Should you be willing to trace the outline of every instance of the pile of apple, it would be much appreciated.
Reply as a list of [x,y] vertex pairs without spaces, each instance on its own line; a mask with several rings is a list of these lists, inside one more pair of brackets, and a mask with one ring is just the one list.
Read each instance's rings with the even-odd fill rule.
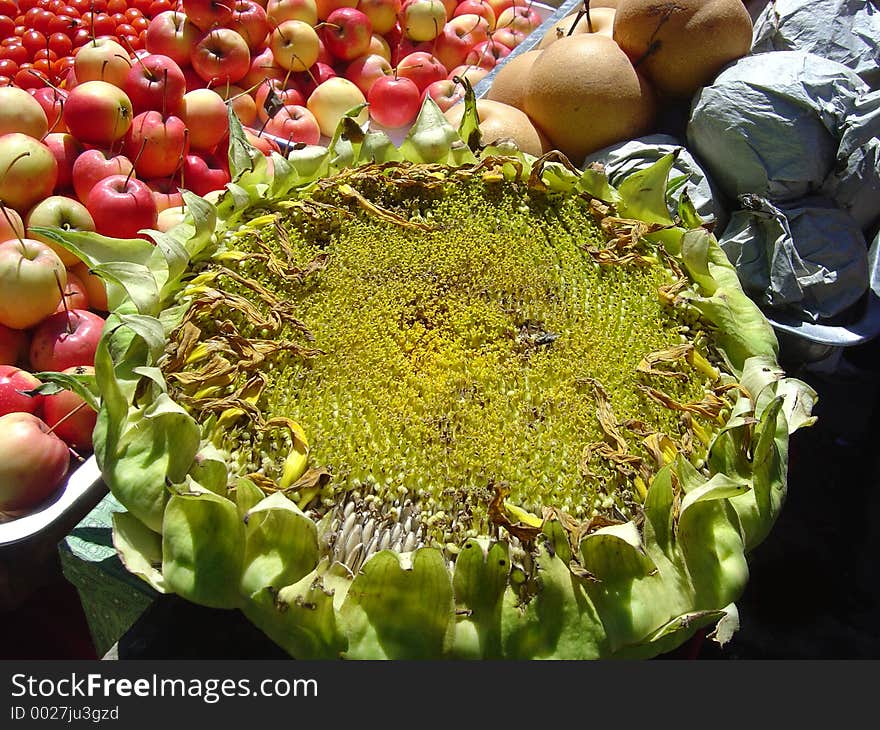
[[316,144],[332,135],[343,114],[364,104],[360,121],[391,130],[412,124],[427,94],[446,110],[463,96],[457,76],[475,83],[542,22],[528,0],[243,0],[77,0],[0,0],[0,298],[0,512],[10,515],[26,514],[59,489],[71,465],[91,451],[96,412],[73,390],[46,389],[37,373],[91,374],[108,304],[103,283],[71,252],[37,233],[37,227],[56,227],[120,238],[146,237],[145,229],[168,230],[184,217],[183,188],[205,197],[228,184],[229,105],[243,123],[248,139],[265,154],[282,149],[278,142]]

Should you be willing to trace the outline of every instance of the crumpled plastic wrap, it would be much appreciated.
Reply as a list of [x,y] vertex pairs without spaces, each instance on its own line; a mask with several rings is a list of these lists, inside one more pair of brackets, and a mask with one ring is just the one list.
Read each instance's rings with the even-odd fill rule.
[[727,222],[727,213],[708,175],[679,139],[670,135],[654,134],[610,146],[589,155],[584,164],[584,168],[593,163],[601,163],[604,167],[610,183],[616,185],[630,174],[648,167],[667,154],[679,152],[669,177],[671,182],[683,175],[686,179],[685,183],[674,188],[669,195],[670,214],[676,214],[681,194],[686,191],[697,212],[707,223],[714,221],[716,234]]
[[791,201],[822,192],[851,214],[864,231],[880,217],[880,141],[880,92],[872,92],[859,76],[844,65],[804,51],[775,51],[746,56],[725,69],[712,84],[702,89],[694,99],[686,134],[688,147],[703,164],[716,186],[731,199],[743,194],[755,194],[775,202]]
[[850,215],[825,198],[813,197],[780,208],[757,196],[745,195],[740,198],[743,209],[733,213],[719,243],[734,266],[745,291],[769,316],[772,309],[804,321],[821,322],[846,321],[848,309],[857,303],[869,288],[868,250],[865,236]]
[[880,87],[880,8],[874,0],[770,0],[754,21],[752,52],[800,50],[809,52],[840,63],[855,71],[873,90]]

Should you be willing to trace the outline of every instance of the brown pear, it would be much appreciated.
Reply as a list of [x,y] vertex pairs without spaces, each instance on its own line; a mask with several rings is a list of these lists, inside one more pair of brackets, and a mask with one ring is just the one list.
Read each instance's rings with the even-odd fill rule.
[[569,15],[554,24],[543,36],[537,47],[542,50],[560,38],[570,35],[581,33],[598,33],[612,37],[615,12],[614,8],[604,7],[595,7],[591,5],[589,16],[584,13],[580,14],[576,12]]
[[[487,99],[478,99],[477,104],[477,114],[480,120],[479,128],[483,145],[493,144],[503,139],[512,140],[518,149],[525,153],[538,157],[551,148],[548,140],[535,126],[526,114],[521,110],[504,103]],[[460,126],[464,110],[464,103],[459,103],[447,110],[444,114],[456,129]]]
[[654,94],[650,86],[636,71],[629,59],[611,38],[597,33],[585,33],[561,38],[543,50],[531,68],[524,98],[525,112],[547,136],[554,147],[565,154],[575,165],[580,165],[588,154],[613,143],[637,137],[652,130],[655,116]]
[[487,99],[504,103],[524,111],[524,103],[523,99],[525,86],[531,67],[540,54],[541,50],[532,50],[517,55],[501,65],[492,81],[491,86],[486,95]]
[[614,22],[613,37],[641,72],[648,78],[659,95],[670,98],[688,98],[701,87],[710,83],[725,65],[749,53],[752,41],[752,20],[742,0],[619,0]]

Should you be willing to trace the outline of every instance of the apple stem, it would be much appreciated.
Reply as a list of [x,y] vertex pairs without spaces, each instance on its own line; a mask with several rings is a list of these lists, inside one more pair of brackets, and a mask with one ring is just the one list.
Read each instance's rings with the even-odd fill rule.
[[137,55],[134,50],[129,41],[123,36],[123,39],[135,61],[141,66],[145,74],[151,81],[155,81],[155,75],[152,70],[147,67],[143,62],[140,56]]
[[47,80],[45,76],[38,71],[31,69],[27,69],[28,73],[46,83],[44,84],[59,93],[66,93],[66,92],[51,82],[52,81]]
[[[48,429],[47,433],[53,433],[58,426],[59,426],[74,415],[80,410],[88,404],[84,400],[76,406],[69,412],[66,414]],[[73,453],[76,454],[75,450]]]
[[131,169],[126,177],[124,186],[123,191],[127,191],[127,188],[130,180],[135,171],[137,163],[140,159],[145,149],[148,139],[145,137],[142,141],[140,149],[133,164]]
[[46,137],[55,130],[58,126],[63,120],[64,100],[61,96],[57,96],[56,99],[60,107],[59,111],[54,120],[51,126],[47,130],[46,134],[41,138],[41,141],[45,141]]
[[[0,210],[2,210],[3,215],[15,236],[24,250],[24,242],[22,238],[18,233],[17,229],[10,216],[4,200],[0,199]],[[19,157],[29,154],[30,153],[22,153]]]
[[189,128],[184,128],[184,143],[179,156],[178,163],[174,171],[169,178],[169,183],[173,183],[174,179],[178,172],[180,173],[181,187],[182,189],[184,186],[184,173],[185,151],[188,147]]
[[[133,47],[130,43],[125,36],[121,36],[120,40],[126,47],[129,52],[130,56],[123,59],[131,65],[131,57],[133,57],[140,62],[140,57],[136,53]],[[113,54],[117,57],[123,58],[118,54]]]
[[66,294],[64,290],[64,287],[61,283],[59,275],[57,271],[53,271],[57,285],[61,294],[61,302],[66,315],[66,330],[68,335],[72,335],[74,331],[71,326],[70,317],[71,313],[66,300]]
[[8,174],[13,165],[21,159],[25,157],[30,156],[30,151],[24,151],[15,157],[9,164],[6,169],[5,174]]
[[168,75],[168,70],[167,66],[164,70],[163,92],[162,103],[162,113],[163,119],[167,120],[167,99],[168,87],[167,83]]

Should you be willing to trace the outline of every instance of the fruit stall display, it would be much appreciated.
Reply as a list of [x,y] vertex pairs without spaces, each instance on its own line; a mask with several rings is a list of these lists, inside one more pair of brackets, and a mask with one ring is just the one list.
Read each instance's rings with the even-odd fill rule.
[[[692,204],[675,170],[676,152],[616,181],[588,156],[663,129],[664,110],[688,105],[751,53],[753,21],[740,0],[682,3],[661,18],[641,0],[547,9],[517,0],[394,0],[138,3],[4,0],[0,57],[0,203],[0,351],[1,510],[13,523],[51,502],[88,457],[124,510],[113,515],[114,547],[126,568],[159,593],[174,593],[202,605],[238,609],[294,657],[655,656],[709,626],[722,642],[736,627],[735,602],[747,580],[746,554],[765,537],[785,499],[788,436],[812,421],[813,390],[782,371],[776,334],[758,293],[744,290],[740,270]],[[854,71],[853,111],[841,112],[854,174],[878,159],[850,118],[871,119],[875,101]],[[833,199],[848,216],[869,206],[840,179]]]

